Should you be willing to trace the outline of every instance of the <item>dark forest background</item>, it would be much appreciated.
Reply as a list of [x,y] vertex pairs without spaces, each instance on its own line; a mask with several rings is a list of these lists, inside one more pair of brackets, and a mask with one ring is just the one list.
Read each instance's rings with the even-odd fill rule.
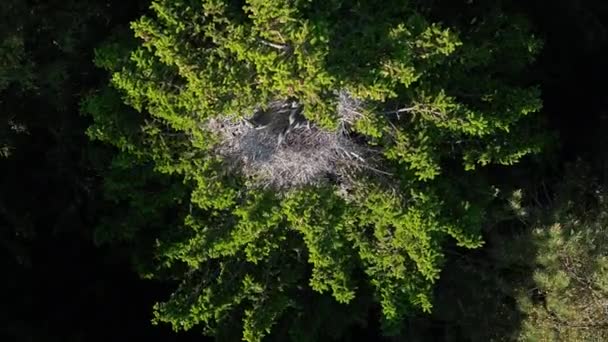
[[[200,341],[205,339],[198,331],[174,333],[165,325],[151,326],[151,307],[155,301],[170,294],[170,284],[140,279],[132,268],[128,247],[95,244],[95,228],[103,214],[112,210],[112,204],[101,196],[101,171],[113,152],[108,147],[89,141],[85,134],[90,119],[80,114],[80,103],[83,96],[107,81],[107,75],[92,64],[94,48],[147,10],[147,1],[78,0],[3,0],[0,5],[0,155],[0,265],[3,275],[0,279],[0,341],[125,341],[139,338],[150,341]],[[552,150],[509,169],[511,181],[539,194],[540,207],[552,198],[569,165],[584,164],[590,177],[604,184],[608,175],[608,96],[605,85],[608,74],[608,2],[601,0],[532,0],[512,2],[513,8],[529,17],[536,33],[546,42],[530,76],[542,89],[544,108],[541,115],[556,139]],[[464,302],[474,287],[493,289],[492,276],[479,276],[479,272],[498,272],[496,267],[480,266],[469,272],[467,267],[487,260],[496,235],[513,235],[513,230],[498,228],[488,235],[488,242],[482,249],[464,252],[454,248],[437,287],[437,307],[432,317],[413,317],[405,340],[475,340],[475,329],[517,329],[518,318],[499,326],[489,315],[481,317],[483,311],[496,312],[496,308],[484,306],[469,310],[469,315],[456,315],[441,307],[451,307],[453,298],[462,296]],[[376,338],[379,329],[372,323],[353,331],[352,336]],[[492,294],[484,290],[477,290],[480,296]],[[19,42],[9,37],[22,37]],[[24,52],[13,58],[15,51]]]

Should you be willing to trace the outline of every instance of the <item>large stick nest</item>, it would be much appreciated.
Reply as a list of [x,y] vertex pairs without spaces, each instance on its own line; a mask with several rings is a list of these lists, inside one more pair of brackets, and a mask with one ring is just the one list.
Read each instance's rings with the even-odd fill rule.
[[344,93],[340,93],[338,100],[339,127],[336,131],[323,129],[306,120],[301,113],[302,108],[296,102],[278,101],[246,118],[224,117],[210,119],[206,125],[209,130],[219,136],[219,142],[216,146],[216,152],[223,156],[228,167],[238,170],[255,185],[267,188],[286,189],[306,185],[312,185],[327,182],[336,182],[346,189],[351,187],[361,172],[372,172],[378,174],[387,174],[377,168],[381,156],[378,151],[369,147],[365,142],[358,142],[352,139],[349,127],[360,114],[361,103]]

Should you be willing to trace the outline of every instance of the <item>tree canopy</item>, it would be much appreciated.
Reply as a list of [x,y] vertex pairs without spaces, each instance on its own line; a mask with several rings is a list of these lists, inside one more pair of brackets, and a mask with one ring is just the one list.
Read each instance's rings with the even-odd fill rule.
[[[536,132],[533,114],[541,108],[540,91],[522,76],[542,45],[521,16],[472,4],[455,16],[442,21],[432,9],[414,1],[377,2],[373,1],[204,1],[153,1],[150,13],[131,24],[138,41],[118,37],[96,50],[96,64],[112,72],[112,87],[91,95],[82,106],[95,119],[88,136],[115,145],[120,151],[113,163],[116,170],[141,170],[136,178],[110,178],[109,191],[129,209],[121,224],[107,224],[101,235],[137,240],[151,230],[159,233],[145,249],[154,256],[139,267],[146,276],[180,280],[171,298],[155,306],[156,322],[171,322],[176,329],[187,329],[200,324],[217,337],[241,327],[243,340],[259,341],[280,321],[288,320],[292,337],[298,337],[298,316],[310,296],[330,295],[338,303],[354,305],[358,298],[371,298],[360,311],[352,310],[353,320],[378,302],[386,334],[397,333],[405,317],[419,310],[432,310],[432,287],[439,276],[444,258],[442,246],[451,240],[466,248],[480,247],[485,204],[492,200],[493,189],[484,179],[482,167],[490,164],[511,165],[526,155],[540,151],[544,137]],[[297,184],[264,182],[268,174],[246,173],[247,157],[233,162],[221,149],[230,144],[219,127],[247,122],[263,111],[274,113],[268,121],[293,123],[294,110],[300,111],[306,126],[278,132],[277,145],[259,144],[270,151],[268,160],[299,153],[301,162],[283,172],[319,162],[316,153],[300,153],[308,146],[300,137],[336,136],[368,152],[363,157],[339,143],[333,151],[345,152],[347,157],[328,159],[327,177]],[[258,143],[245,139],[260,126],[231,132],[243,144]],[[343,171],[340,166],[351,161],[356,167]],[[162,194],[145,192],[149,187],[162,189]],[[121,99],[133,109],[121,106]]]

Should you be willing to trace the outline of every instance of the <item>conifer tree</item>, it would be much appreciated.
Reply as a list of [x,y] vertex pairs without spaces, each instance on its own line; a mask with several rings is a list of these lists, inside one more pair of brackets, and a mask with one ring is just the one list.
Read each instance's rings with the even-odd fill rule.
[[608,304],[608,235],[605,228],[608,223],[606,191],[591,175],[589,168],[580,164],[567,170],[560,192],[551,211],[550,223],[534,228],[530,240],[535,251],[535,257],[530,262],[534,269],[531,284],[526,288],[519,284],[517,302],[523,318],[520,340],[548,341],[599,341],[608,339],[608,320],[606,316],[606,308]]
[[[380,306],[385,333],[395,333],[408,313],[431,310],[431,288],[439,276],[443,259],[442,244],[450,240],[469,248],[480,247],[484,205],[491,196],[479,170],[488,164],[511,165],[527,154],[540,151],[543,139],[535,132],[531,115],[541,108],[538,88],[527,84],[523,73],[541,46],[522,18],[472,6],[441,24],[432,12],[413,1],[314,1],[250,0],[239,2],[216,0],[159,0],[152,3],[152,12],[132,24],[137,43],[122,37],[97,49],[96,63],[112,73],[112,86],[89,97],[82,107],[95,119],[88,135],[116,146],[119,150],[107,188],[125,208],[126,217],[105,225],[99,236],[154,242],[152,255],[139,260],[143,275],[180,281],[171,298],[155,306],[156,322],[170,322],[177,330],[202,325],[207,332],[229,340],[237,330],[245,341],[259,341],[282,322],[294,340],[315,339],[323,323],[301,322],[302,313],[331,296],[335,302],[312,314],[342,323],[335,331],[362,316],[373,302]],[[333,319],[330,308],[337,303],[354,308],[339,320]],[[123,175],[139,171],[143,178],[134,183]],[[119,95],[131,109],[123,108]]]

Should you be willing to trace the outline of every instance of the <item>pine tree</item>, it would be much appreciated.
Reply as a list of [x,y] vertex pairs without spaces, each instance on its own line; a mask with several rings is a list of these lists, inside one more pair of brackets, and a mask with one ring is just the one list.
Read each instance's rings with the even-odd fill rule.
[[608,250],[606,226],[608,222],[606,191],[591,175],[588,168],[579,165],[568,170],[551,214],[551,223],[534,228],[531,240],[536,251],[534,261],[533,284],[528,288],[521,288],[517,297],[519,310],[523,313],[523,318],[520,340],[545,341],[600,341],[608,339],[608,320],[606,316],[606,306],[608,302]]
[[[541,45],[520,17],[473,7],[450,19],[450,25],[432,21],[428,10],[411,1],[309,1],[249,0],[241,3],[217,0],[153,1],[152,12],[131,25],[139,41],[134,44],[122,37],[97,49],[96,64],[112,72],[112,87],[91,96],[82,106],[94,119],[89,136],[113,144],[120,150],[112,167],[115,175],[135,170],[147,170],[140,184],[114,177],[108,178],[109,190],[119,194],[128,216],[114,228],[108,223],[100,236],[155,241],[152,259],[142,261],[144,276],[175,279],[181,282],[171,297],[155,307],[155,322],[169,322],[177,329],[188,329],[201,324],[208,333],[230,340],[240,330],[245,341],[261,341],[280,321],[294,340],[305,339],[306,323],[300,320],[310,298],[332,298],[348,311],[337,331],[366,315],[371,299],[380,306],[385,333],[395,333],[408,313],[431,310],[432,287],[439,276],[444,258],[441,245],[452,238],[460,246],[475,248],[482,244],[479,232],[484,216],[484,204],[491,196],[477,169],[488,164],[510,165],[541,148],[542,137],[535,133],[532,114],[541,108],[538,88],[529,86],[522,75]],[[313,339],[325,322],[308,331],[308,339]],[[134,111],[121,107],[118,94]],[[330,309],[313,315],[332,317]],[[148,178],[156,190],[146,193]],[[258,123],[263,112],[268,124]],[[281,159],[292,163],[281,169]],[[253,165],[265,168],[261,173]]]

